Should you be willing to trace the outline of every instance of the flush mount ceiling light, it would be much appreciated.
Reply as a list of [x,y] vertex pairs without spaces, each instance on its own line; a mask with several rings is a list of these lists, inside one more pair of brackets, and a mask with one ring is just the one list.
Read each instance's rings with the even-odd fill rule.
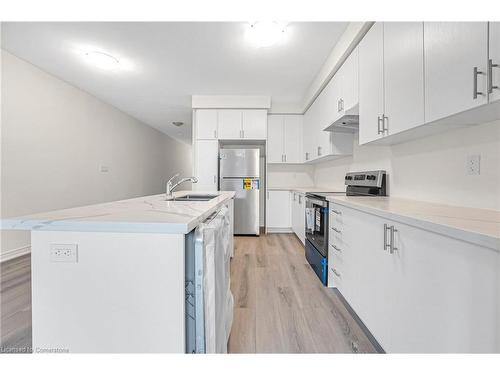
[[179,121],[175,121],[171,123],[174,124],[172,125],[179,127],[183,125],[184,123]]
[[258,21],[249,24],[247,28],[246,36],[250,43],[258,47],[269,47],[274,45],[284,40],[286,32],[286,25],[275,21]]
[[115,57],[107,53],[99,51],[84,51],[84,56],[87,62],[92,65],[100,69],[105,70],[116,70],[120,68],[120,61]]

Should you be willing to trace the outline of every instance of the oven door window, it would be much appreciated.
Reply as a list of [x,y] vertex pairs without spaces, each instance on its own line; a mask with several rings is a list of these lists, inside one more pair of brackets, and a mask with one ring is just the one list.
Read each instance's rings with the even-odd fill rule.
[[327,229],[328,209],[319,204],[312,202],[308,202],[307,210],[306,215],[310,215],[306,219],[306,236],[321,253],[327,252]]

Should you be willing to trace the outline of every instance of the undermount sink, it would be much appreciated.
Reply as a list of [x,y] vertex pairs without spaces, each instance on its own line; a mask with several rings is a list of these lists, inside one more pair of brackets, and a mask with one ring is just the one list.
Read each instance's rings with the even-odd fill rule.
[[172,199],[172,200],[177,201],[208,201],[212,199],[217,197],[219,195],[211,195],[207,194],[203,195],[191,194],[186,194],[188,195],[179,196]]

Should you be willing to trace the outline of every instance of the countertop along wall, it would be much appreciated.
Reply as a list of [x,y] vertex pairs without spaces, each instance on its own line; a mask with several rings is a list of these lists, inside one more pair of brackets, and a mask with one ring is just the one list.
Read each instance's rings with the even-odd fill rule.
[[[49,74],[7,52],[2,50],[1,114],[2,118],[1,163],[2,218],[141,196],[163,193],[165,180],[177,171],[186,176],[191,174],[191,154],[190,147],[179,142],[131,117],[85,92]],[[2,258],[25,250],[30,243],[29,232],[2,231]],[[102,165],[110,169],[104,173],[99,171]],[[183,185],[182,189],[189,189],[189,185]]]
[[[389,176],[389,196],[460,206],[500,210],[500,120],[490,123],[458,129],[392,146],[375,146],[369,145],[359,146],[357,137],[354,138],[354,156],[315,165],[314,180],[316,186],[336,185],[343,182],[345,173],[349,171],[359,171],[379,169],[385,169]],[[468,175],[466,169],[467,155],[481,155],[480,175]]]

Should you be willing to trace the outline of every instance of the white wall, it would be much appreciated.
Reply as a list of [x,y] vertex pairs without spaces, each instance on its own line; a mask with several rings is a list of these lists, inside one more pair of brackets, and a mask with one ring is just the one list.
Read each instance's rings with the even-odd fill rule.
[[[2,80],[1,84],[2,118],[1,163],[2,217],[9,217],[51,210],[147,195],[163,192],[164,183],[169,176],[178,171],[185,175],[191,175],[191,152],[189,147],[140,122],[83,91],[68,84],[3,50],[2,57]],[[29,244],[29,234],[25,232],[3,232],[2,237],[2,252]],[[108,173],[100,173],[101,164],[110,168]]]
[[314,167],[311,165],[304,165],[268,164],[267,177],[268,187],[282,187],[286,188],[297,187],[310,187],[314,185]]
[[[354,156],[316,165],[314,175],[315,186],[337,186],[342,183],[346,172],[376,169],[385,169],[389,175],[389,194],[392,196],[455,205],[500,210],[500,120],[496,122],[463,128],[392,146],[358,146],[358,140],[354,139]],[[481,154],[481,175],[467,175],[466,170],[467,155]]]

